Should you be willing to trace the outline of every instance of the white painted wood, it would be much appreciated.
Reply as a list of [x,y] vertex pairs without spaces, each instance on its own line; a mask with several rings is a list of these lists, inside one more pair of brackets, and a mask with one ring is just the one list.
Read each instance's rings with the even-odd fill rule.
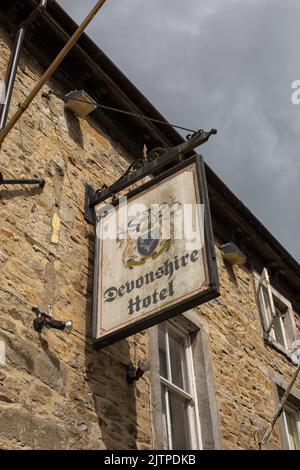
[[[173,321],[165,324],[164,334],[165,333],[168,379],[160,376],[161,385],[164,386],[166,403],[166,417],[168,430],[167,437],[170,451],[173,448],[171,428],[171,416],[169,398],[169,392],[171,392],[182,398],[186,402],[187,408],[187,420],[188,432],[191,449],[202,449],[201,435],[201,431],[199,415],[194,371],[191,345],[188,332]],[[172,382],[169,337],[169,332],[171,332],[182,340],[182,345],[181,364],[179,365],[182,369],[183,373],[183,388],[179,387]]]
[[0,340],[0,365],[5,365],[6,363],[6,359],[5,346],[5,342],[2,340]]

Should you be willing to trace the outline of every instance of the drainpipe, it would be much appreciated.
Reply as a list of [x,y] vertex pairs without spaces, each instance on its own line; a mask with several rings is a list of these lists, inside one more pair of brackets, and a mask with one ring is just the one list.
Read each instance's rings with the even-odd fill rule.
[[9,110],[10,105],[15,82],[19,60],[25,36],[29,26],[44,12],[47,6],[48,0],[42,0],[39,5],[35,9],[27,18],[18,28],[13,49],[11,54],[5,82],[5,98],[0,110],[0,132],[5,128],[7,121]]

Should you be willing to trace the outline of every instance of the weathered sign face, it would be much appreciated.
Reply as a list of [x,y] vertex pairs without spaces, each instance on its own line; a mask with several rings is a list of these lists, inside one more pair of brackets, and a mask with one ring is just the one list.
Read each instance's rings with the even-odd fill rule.
[[103,206],[96,208],[96,239],[94,318],[94,336],[102,346],[139,331],[210,299],[218,295],[217,277],[204,171],[202,157],[193,158],[147,183],[121,200],[114,206]]

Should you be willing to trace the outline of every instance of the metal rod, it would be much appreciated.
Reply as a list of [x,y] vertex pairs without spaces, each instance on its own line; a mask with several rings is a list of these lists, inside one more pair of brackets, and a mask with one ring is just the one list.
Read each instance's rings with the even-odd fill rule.
[[4,129],[6,124],[13,91],[19,60],[21,51],[25,36],[26,30],[24,26],[23,26],[18,29],[13,50],[11,55],[6,77],[5,86],[5,95],[4,102],[1,107],[0,122],[0,132]]
[[40,4],[39,4],[27,18],[25,21],[23,21],[21,26],[23,26],[26,28],[28,28],[41,14],[45,12],[47,6],[48,0],[41,0]]
[[37,185],[40,187],[44,187],[45,185],[45,180],[27,179],[8,179],[10,180],[4,179],[0,179],[0,185],[18,185],[16,184],[23,185]]
[[5,81],[5,97],[4,102],[1,107],[0,116],[0,132],[4,129],[6,125],[11,101],[20,57],[22,47],[27,30],[30,25],[45,9],[47,5],[47,0],[42,0],[39,5],[18,28],[13,49],[11,54]]
[[11,131],[20,118],[27,109],[33,100],[48,80],[53,74],[77,41],[92,20],[107,0],[99,0],[71,37],[67,43],[58,55],[45,72],[29,95],[20,106],[18,110],[9,122],[5,128],[5,129],[0,132],[0,146],[7,136]]
[[116,194],[130,185],[163,168],[174,161],[179,155],[183,155],[189,152],[208,141],[209,137],[217,133],[216,129],[213,129],[208,132],[200,131],[198,132],[188,140],[177,146],[170,149],[165,153],[149,163],[145,162],[143,166],[137,170],[132,174],[125,175],[109,187],[97,192],[90,202],[89,206],[91,209],[112,195]]
[[260,447],[260,449],[262,445],[266,445],[271,435],[275,425],[278,419],[282,412],[291,390],[297,378],[300,371],[300,364],[299,364],[295,371],[293,376],[281,400],[274,416],[270,424],[265,431],[262,436],[259,443]]

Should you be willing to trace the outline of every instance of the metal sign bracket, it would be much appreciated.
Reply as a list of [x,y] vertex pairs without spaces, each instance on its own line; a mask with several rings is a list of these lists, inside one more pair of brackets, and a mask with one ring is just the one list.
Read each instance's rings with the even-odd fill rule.
[[45,180],[33,179],[4,179],[2,172],[0,172],[0,185],[37,185],[41,188],[44,188],[45,184]]
[[193,134],[187,136],[187,140],[181,144],[177,146],[169,148],[155,148],[147,154],[132,163],[121,177],[109,187],[105,185],[100,189],[95,191],[90,185],[86,184],[85,195],[85,210],[84,215],[87,222],[94,224],[94,207],[110,197],[115,197],[118,193],[134,183],[152,174],[163,171],[167,166],[178,159],[183,159],[184,155],[192,151],[192,150],[208,141],[209,137],[217,133],[217,129],[211,129],[208,133],[201,129]]

